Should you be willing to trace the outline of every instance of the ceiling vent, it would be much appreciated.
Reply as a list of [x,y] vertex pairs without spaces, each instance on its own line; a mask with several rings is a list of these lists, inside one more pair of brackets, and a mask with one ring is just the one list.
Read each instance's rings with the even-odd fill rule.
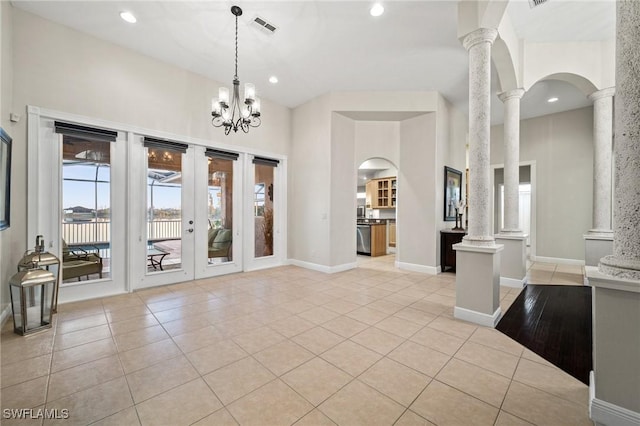
[[[258,17],[255,17],[252,24],[263,30],[265,33],[272,34],[276,31],[277,28],[273,25],[262,18]],[[539,1],[541,0],[537,0],[535,1]]]
[[549,0],[528,0],[529,2],[530,8],[533,8],[541,5],[547,2]]

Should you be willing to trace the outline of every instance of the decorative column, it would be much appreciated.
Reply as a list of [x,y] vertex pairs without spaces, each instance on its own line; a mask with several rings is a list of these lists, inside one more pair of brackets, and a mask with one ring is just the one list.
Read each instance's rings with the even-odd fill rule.
[[611,204],[612,196],[611,192],[612,176],[613,113],[613,97],[616,89],[612,87],[592,93],[588,98],[594,102],[594,162],[593,173],[594,177],[593,184],[593,228],[584,236],[585,242],[585,265],[590,266],[597,266],[600,258],[613,253],[613,232],[611,228]]
[[491,46],[497,36],[497,29],[480,28],[465,36],[462,41],[469,54],[469,177],[470,181],[469,196],[469,220],[468,235],[464,237],[463,242],[452,246],[456,251],[456,305],[454,311],[454,317],[487,326],[495,326],[500,318],[499,287],[500,252],[504,246],[495,244],[495,239],[491,233],[490,184],[490,76]]
[[464,37],[463,46],[469,51],[469,137],[470,141],[469,154],[470,185],[469,192],[469,202],[470,206],[468,236],[464,238],[468,244],[490,246],[494,245],[494,238],[491,233],[490,182],[490,92],[491,75],[490,73],[491,47],[497,36],[497,29],[480,28]]
[[590,417],[598,425],[640,425],[640,400],[638,392],[640,388],[640,119],[640,79],[638,74],[640,60],[640,0],[617,0],[615,128],[614,156],[615,160],[614,210],[614,231],[613,254],[602,258],[598,267],[585,267],[589,283],[593,288],[593,341],[594,369],[590,382]]
[[519,88],[500,93],[499,98],[504,104],[504,227],[495,238],[498,243],[504,245],[500,271],[500,284],[511,287],[522,288],[526,281],[526,241],[527,235],[523,234],[519,224],[519,167],[520,123],[520,101],[525,92],[524,89]]

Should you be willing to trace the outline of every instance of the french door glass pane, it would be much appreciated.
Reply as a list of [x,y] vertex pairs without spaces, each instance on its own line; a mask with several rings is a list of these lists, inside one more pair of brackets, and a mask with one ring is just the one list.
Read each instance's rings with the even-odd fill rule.
[[90,141],[64,135],[63,140],[62,167],[62,244],[63,282],[71,282],[81,280],[90,280],[111,277],[111,243],[111,143]]
[[148,148],[147,153],[147,266],[147,272],[156,272],[174,269],[180,269],[182,265],[181,253],[182,245],[182,153],[174,151],[152,148]]
[[232,261],[233,211],[233,167],[234,161],[230,160],[214,158],[208,158],[208,210],[207,214],[208,222],[208,260],[209,264],[223,263]]
[[273,220],[274,216],[273,195],[274,167],[261,164],[255,164],[254,208],[255,225],[255,258],[273,255]]

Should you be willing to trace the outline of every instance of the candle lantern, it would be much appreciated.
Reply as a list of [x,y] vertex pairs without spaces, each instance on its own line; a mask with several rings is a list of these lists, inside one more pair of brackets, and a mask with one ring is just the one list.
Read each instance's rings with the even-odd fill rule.
[[52,312],[53,313],[57,313],[57,307],[60,277],[60,260],[53,254],[44,250],[44,240],[43,236],[39,235],[36,238],[36,244],[34,250],[27,250],[18,264],[18,271],[25,271],[36,268],[44,269],[54,274],[55,281]]
[[12,276],[9,282],[14,326],[14,332],[24,335],[52,327],[52,312],[56,282],[56,278],[52,272],[37,267],[36,265],[31,269],[23,270]]

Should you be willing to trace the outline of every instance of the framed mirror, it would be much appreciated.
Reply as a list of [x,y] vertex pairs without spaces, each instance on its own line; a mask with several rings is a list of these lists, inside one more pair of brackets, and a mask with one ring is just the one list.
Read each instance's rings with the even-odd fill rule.
[[444,221],[456,221],[456,202],[461,200],[461,194],[462,172],[449,167],[445,166],[444,187]]
[[11,176],[11,148],[12,138],[0,127],[0,137],[1,141],[0,146],[0,187],[1,191],[0,202],[0,230],[3,230],[9,227],[10,221],[10,192],[11,184],[10,180]]

